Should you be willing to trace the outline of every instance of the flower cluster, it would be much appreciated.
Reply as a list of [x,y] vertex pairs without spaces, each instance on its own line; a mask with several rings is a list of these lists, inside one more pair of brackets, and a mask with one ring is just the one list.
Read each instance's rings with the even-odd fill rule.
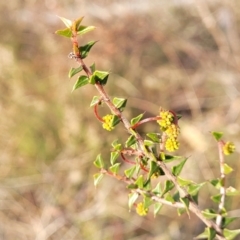
[[114,116],[115,115],[111,115],[109,114],[107,115],[102,118],[104,122],[103,121],[102,127],[107,130],[110,131],[114,129],[113,125],[112,127],[112,123]]
[[142,216],[146,216],[148,212],[148,208],[144,208],[144,206],[142,202],[141,202],[137,204],[136,211],[138,215]]
[[160,126],[160,129],[166,134],[167,138],[165,142],[165,147],[167,151],[172,152],[178,149],[179,147],[178,136],[180,132],[180,130],[178,126],[174,123],[174,118],[175,116],[170,111],[162,110],[161,110],[159,115],[161,118],[161,119],[157,121]]
[[229,155],[233,153],[235,151],[235,147],[234,143],[230,142],[226,142],[223,146],[223,152],[225,155]]

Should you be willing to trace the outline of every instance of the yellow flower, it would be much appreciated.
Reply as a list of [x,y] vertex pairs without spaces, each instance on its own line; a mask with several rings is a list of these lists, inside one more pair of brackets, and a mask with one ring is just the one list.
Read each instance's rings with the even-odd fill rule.
[[179,147],[179,143],[177,139],[172,137],[170,137],[166,140],[165,145],[165,147],[167,151],[172,152],[178,149]]
[[103,117],[104,123],[102,125],[103,128],[109,131],[113,130],[115,128],[112,126],[112,122],[114,115],[108,115],[110,114],[107,115]]
[[231,154],[235,151],[235,147],[234,143],[230,142],[226,142],[223,147],[223,153],[226,155],[230,155]]
[[180,130],[178,126],[174,124],[171,124],[165,131],[168,137],[173,138],[177,138],[180,132]]
[[136,211],[138,215],[142,216],[146,216],[148,212],[148,208],[144,208],[144,206],[142,202],[141,202],[137,204]]
[[174,118],[173,114],[170,112],[165,110],[161,110],[159,115],[161,118],[161,119],[157,121],[163,131],[164,131],[171,125]]

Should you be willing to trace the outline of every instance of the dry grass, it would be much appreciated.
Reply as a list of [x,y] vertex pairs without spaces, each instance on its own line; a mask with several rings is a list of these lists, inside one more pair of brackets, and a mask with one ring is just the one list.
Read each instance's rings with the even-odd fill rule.
[[[92,175],[97,171],[92,163],[98,153],[102,152],[107,162],[109,145],[117,136],[126,137],[126,133],[118,127],[115,134],[105,133],[93,115],[92,110],[88,107],[93,95],[98,93],[90,86],[70,94],[73,82],[67,79],[68,69],[76,64],[66,57],[70,51],[70,42],[53,34],[61,25],[55,14],[70,18],[86,15],[85,24],[98,26],[96,31],[83,38],[84,43],[88,39],[100,40],[91,53],[88,62],[95,62],[98,68],[112,72],[107,88],[110,94],[128,98],[128,109],[125,114],[131,118],[144,111],[150,116],[157,114],[160,106],[176,111],[184,116],[181,121],[182,148],[179,153],[191,157],[183,174],[197,181],[206,180],[218,176],[217,150],[209,131],[224,131],[226,138],[236,142],[237,152],[228,162],[236,169],[227,182],[240,190],[238,172],[240,167],[239,163],[240,135],[240,49],[239,41],[240,6],[239,1],[198,1],[197,5],[192,1],[184,1],[180,4],[176,1],[143,3],[139,1],[89,1],[72,1],[67,4],[62,1],[31,2],[26,0],[0,4],[1,20],[0,24],[1,34],[0,47],[1,69],[0,84],[0,165],[1,202],[0,221],[0,239],[47,239],[120,240],[191,239],[205,227],[192,215],[190,222],[185,215],[179,218],[174,209],[165,208],[160,216],[154,219],[151,214],[144,219],[127,210],[127,192],[123,184],[106,178],[96,190],[93,185]],[[214,189],[205,187],[201,193],[200,202],[203,207],[211,205],[208,192]],[[226,203],[233,210],[232,215],[239,216],[239,198],[233,198]],[[146,126],[140,131],[157,130],[156,126]]]

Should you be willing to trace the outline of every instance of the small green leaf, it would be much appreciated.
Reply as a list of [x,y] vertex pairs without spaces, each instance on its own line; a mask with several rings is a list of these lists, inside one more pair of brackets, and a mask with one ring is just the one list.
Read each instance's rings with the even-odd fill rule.
[[218,216],[218,212],[217,214],[214,210],[210,209],[205,209],[207,210],[202,211],[202,215],[203,214],[205,218],[209,219],[213,219],[217,217]]
[[130,168],[125,170],[124,172],[126,177],[128,178],[132,178],[133,175],[136,169],[136,165],[134,165],[134,166]]
[[136,184],[130,183],[132,184],[127,185],[127,189],[132,189],[130,190],[134,189],[138,189],[138,186]]
[[135,184],[139,187],[137,188],[143,189],[144,185],[144,180],[142,175],[140,175],[135,182]]
[[120,110],[121,111],[123,111],[126,106],[127,102],[127,99],[121,98],[114,98],[113,101],[114,106]]
[[178,176],[181,172],[183,167],[185,164],[187,160],[187,157],[186,159],[181,162],[181,163],[177,165],[172,168],[172,172],[174,176]]
[[233,170],[230,166],[225,163],[224,166],[224,174],[226,174],[226,175],[232,172]]
[[72,31],[68,28],[64,28],[66,29],[57,30],[55,33],[55,34],[69,38],[73,37],[72,36]]
[[96,28],[93,26],[86,26],[80,25],[78,28],[77,34],[79,35],[83,35],[88,32],[93,30]]
[[218,141],[220,140],[223,135],[223,133],[221,132],[212,132],[213,137]]
[[210,182],[215,188],[219,190],[220,189],[222,185],[220,179],[214,179],[210,181]]
[[154,204],[154,217],[156,217],[156,216],[160,211],[163,205],[162,203],[158,203],[158,202]]
[[82,17],[78,18],[76,21],[75,19],[76,30],[78,31],[81,25],[80,25],[84,17]]
[[66,27],[71,28],[72,26],[73,21],[72,23],[72,21],[63,17],[58,16],[62,21],[65,25]]
[[94,63],[90,66],[91,72],[95,72],[95,63]]
[[116,152],[111,152],[111,154],[110,161],[111,165],[115,165],[114,164],[119,156],[119,152],[118,152],[114,151]]
[[136,117],[131,119],[131,125],[133,125],[140,121],[143,116],[143,114],[141,114]]
[[112,173],[117,174],[119,170],[119,168],[121,164],[122,163],[116,163],[109,168],[109,169]]
[[144,140],[144,145],[150,147],[155,145],[156,144],[152,141],[148,140]]
[[186,213],[187,209],[186,211],[186,208],[178,208],[177,210],[178,216],[180,216],[185,213]]
[[187,213],[190,218],[189,207],[189,199],[185,197],[186,198],[180,198],[180,200],[184,205]]
[[89,83],[91,84],[95,84],[97,82],[102,83],[100,84],[104,85],[108,82],[107,81],[109,74],[109,72],[96,70],[96,72],[95,70],[90,78]]
[[111,121],[111,126],[114,127],[118,124],[120,123],[120,118],[118,116],[114,115]]
[[129,197],[128,203],[129,209],[130,210],[137,199],[139,195],[138,193],[134,192],[135,193],[131,193],[130,192]]
[[72,92],[77,89],[84,86],[85,84],[86,86],[89,82],[89,80],[87,76],[81,75],[83,76],[80,76],[76,82],[73,87]]
[[240,195],[240,192],[236,189],[230,186],[230,188],[229,186],[226,190],[226,195],[229,196],[236,196]]
[[164,197],[166,201],[167,200],[169,202],[174,203],[175,201],[171,194],[169,192],[167,193],[166,193]]
[[81,56],[82,59],[86,58],[88,55],[88,54],[92,47],[97,41],[91,41],[89,42],[85,45],[84,46],[80,46],[79,49]]
[[227,240],[231,240],[235,238],[236,236],[240,234],[240,229],[233,230],[225,229],[223,231],[224,236]]
[[215,238],[216,234],[215,230],[211,228],[205,228],[204,232],[193,239],[202,239],[213,240]]
[[182,177],[177,177],[177,180],[180,186],[186,186],[194,183],[193,182],[193,181],[186,179],[180,178]]
[[98,173],[94,174],[93,178],[94,176],[94,186],[96,187],[99,183],[103,177],[104,175],[101,173]]
[[219,194],[217,195],[211,196],[211,199],[216,203],[220,203],[221,201],[221,195]]
[[163,194],[162,193],[161,185],[159,182],[154,189],[151,191],[156,195],[158,196]]
[[68,77],[71,78],[72,77],[81,71],[82,71],[83,67],[82,69],[82,66],[81,66],[77,68],[71,68],[68,74]]
[[157,143],[160,143],[160,134],[158,133],[148,133],[146,134],[153,142]]
[[197,195],[200,189],[205,183],[204,181],[203,183],[197,184],[194,183],[189,185],[188,188],[188,193],[192,196],[196,195],[196,193]]
[[166,154],[165,155],[163,161],[166,163],[172,162],[173,161],[182,159],[182,157],[180,156],[174,156]]
[[151,161],[150,164],[150,171],[149,171],[147,179],[149,179],[153,176],[152,175],[156,173],[159,174],[159,167],[155,161]]
[[94,162],[94,165],[98,168],[103,168],[104,166],[103,158],[102,158],[101,154],[99,154]]
[[99,103],[100,97],[98,96],[94,96],[91,102],[90,107],[91,107]]
[[153,200],[149,197],[148,196],[144,196],[143,200],[143,204],[144,208],[148,208],[153,204]]
[[174,188],[174,186],[175,186],[173,182],[169,180],[166,180],[165,182],[164,189],[162,193],[162,196],[166,193],[170,191],[170,190]]
[[136,136],[131,135],[130,136],[127,140],[125,144],[125,147],[129,147],[135,144],[137,141],[135,137]]
[[111,146],[115,149],[114,150],[118,151],[116,150],[121,150],[122,148],[121,142],[120,144],[118,140],[114,140],[111,145],[113,145]]
[[226,228],[230,223],[239,218],[235,217],[224,217],[222,221],[222,228]]

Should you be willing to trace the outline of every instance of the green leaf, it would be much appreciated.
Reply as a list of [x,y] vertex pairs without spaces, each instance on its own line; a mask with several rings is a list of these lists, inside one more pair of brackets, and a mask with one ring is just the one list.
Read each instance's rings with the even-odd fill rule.
[[148,133],[146,134],[153,142],[157,143],[160,143],[160,134],[158,133]]
[[109,72],[96,70],[96,72],[95,70],[90,78],[89,83],[91,84],[95,84],[97,82],[101,83],[103,85],[107,83],[108,75],[109,77]]
[[128,99],[120,98],[114,98],[113,101],[114,106],[120,110],[121,111],[123,111],[126,106],[127,100]]
[[116,152],[111,152],[110,162],[112,166],[114,164],[119,156],[119,152],[114,151]]
[[114,127],[120,122],[120,118],[118,116],[114,115],[111,121],[111,126]]
[[129,197],[128,203],[129,209],[130,210],[137,199],[139,195],[138,193],[134,192],[135,193],[131,193],[130,192]]
[[71,38],[72,36],[72,32],[69,28],[65,28],[65,29],[58,30],[54,33],[60,35],[61,36],[68,37],[66,38]]
[[182,187],[183,186],[187,186],[194,183],[193,181],[186,179],[180,178],[182,177],[177,177],[177,180],[180,186]]
[[94,96],[91,102],[90,107],[91,107],[99,103],[99,101],[100,97],[98,96]]
[[159,182],[154,189],[151,191],[156,195],[158,196],[163,194],[162,193],[161,185]]
[[144,145],[150,147],[154,145],[156,144],[152,141],[148,140],[144,140]]
[[143,189],[144,185],[144,180],[142,175],[140,175],[135,182],[135,184],[139,187],[137,188]]
[[232,172],[233,170],[230,166],[225,163],[224,166],[224,174],[226,174],[226,175]]
[[229,186],[226,190],[226,195],[229,196],[236,196],[240,195],[240,192],[236,189],[230,186],[230,188]]
[[205,209],[207,210],[202,211],[202,215],[203,214],[205,218],[209,219],[213,219],[217,217],[218,216],[218,212],[217,214],[214,210],[210,209]]
[[86,26],[80,25],[78,28],[77,34],[79,35],[83,35],[88,32],[93,30],[96,28],[93,26]]
[[89,42],[85,45],[84,46],[80,46],[79,49],[81,56],[82,59],[86,58],[88,55],[88,54],[92,47],[97,41],[91,41]]
[[135,144],[137,141],[135,137],[136,136],[131,135],[130,136],[127,140],[125,144],[125,147],[129,147]]
[[134,189],[138,189],[138,186],[136,184],[130,183],[132,184],[127,185],[127,189],[132,189],[130,190]]
[[141,114],[136,117],[131,119],[131,125],[135,125],[136,123],[140,121],[143,116],[143,114]]
[[150,179],[153,174],[158,173],[159,175],[159,167],[155,161],[150,161],[150,168],[147,179]]
[[78,31],[81,25],[80,25],[84,17],[82,17],[78,18],[76,21],[75,19],[76,30]]
[[158,203],[158,202],[154,204],[154,217],[156,217],[156,216],[160,211],[163,205],[162,203]]
[[94,174],[93,178],[94,176],[94,186],[96,187],[99,183],[103,177],[104,175],[101,173],[98,173]]
[[133,175],[136,169],[136,165],[134,165],[134,166],[130,168],[125,170],[124,172],[126,177],[128,178],[132,178]]
[[188,208],[189,210],[189,199],[185,197],[186,198],[180,198],[180,200],[184,205],[187,213],[190,218],[190,214]]
[[222,185],[220,179],[214,179],[210,181],[210,182],[215,188],[219,190],[220,189]]
[[104,166],[103,158],[102,158],[101,154],[99,154],[94,162],[94,165],[98,168],[103,168]]
[[186,213],[187,209],[186,211],[186,208],[178,208],[177,210],[178,216],[180,216],[185,213]]
[[188,188],[188,193],[192,196],[196,195],[196,193],[197,195],[200,189],[205,183],[205,182],[198,184],[194,183],[189,185]]
[[166,154],[165,155],[165,156],[163,160],[165,163],[168,163],[173,161],[182,159],[182,157],[180,156],[174,156]]
[[68,74],[69,79],[70,78],[77,74],[78,73],[83,69],[81,65],[80,67],[76,68],[71,68]]
[[236,236],[240,234],[240,229],[233,230],[225,229],[223,231],[224,236],[227,240],[231,240],[235,238]]
[[113,145],[111,146],[115,149],[114,150],[118,151],[116,150],[121,150],[122,148],[121,142],[120,144],[118,140],[114,140],[111,145]]
[[143,204],[144,208],[148,208],[153,204],[153,200],[149,197],[148,196],[144,196],[143,200]]
[[164,189],[162,193],[162,196],[166,193],[170,191],[170,190],[174,188],[174,186],[175,186],[173,182],[169,180],[166,180],[164,185]]
[[221,195],[219,194],[217,195],[211,196],[211,199],[216,203],[220,203],[221,201]]
[[171,194],[169,192],[167,193],[166,193],[164,197],[165,199],[166,200],[172,203],[176,202],[175,201]]
[[95,63],[94,63],[90,66],[91,72],[95,72]]
[[122,163],[116,163],[110,167],[109,168],[109,169],[112,173],[117,174],[119,170],[119,168],[121,164]]
[[63,17],[58,16],[62,21],[64,23],[66,27],[71,28],[73,23],[72,21]]
[[72,92],[77,89],[84,86],[85,84],[86,86],[89,82],[89,80],[87,76],[82,75],[82,77],[81,75],[75,83],[73,87]]
[[216,234],[215,230],[211,228],[205,228],[204,232],[193,239],[204,239],[213,240],[215,238]]
[[235,217],[224,217],[222,221],[222,228],[226,228],[230,223],[239,218]]
[[174,176],[178,176],[181,172],[183,167],[185,164],[187,160],[187,157],[186,159],[181,162],[181,163],[177,165],[172,168],[172,172]]
[[213,137],[218,141],[220,140],[223,135],[223,133],[221,132],[212,132]]

